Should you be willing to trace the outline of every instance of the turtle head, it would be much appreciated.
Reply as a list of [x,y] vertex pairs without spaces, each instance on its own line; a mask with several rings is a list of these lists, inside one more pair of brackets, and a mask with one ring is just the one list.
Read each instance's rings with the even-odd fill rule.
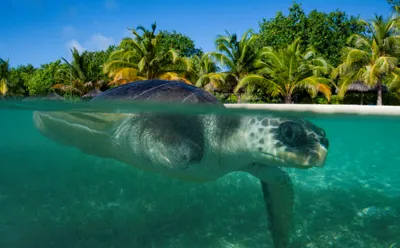
[[329,142],[323,129],[306,120],[298,118],[255,117],[248,120],[245,134],[247,142],[247,146],[251,151],[253,162],[286,167],[306,168],[315,167],[323,167],[326,160]]

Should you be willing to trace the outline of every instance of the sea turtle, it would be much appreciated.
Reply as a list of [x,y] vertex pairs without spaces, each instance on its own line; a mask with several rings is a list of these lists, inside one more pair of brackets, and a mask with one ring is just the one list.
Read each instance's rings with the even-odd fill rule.
[[[301,168],[322,167],[327,159],[328,140],[323,129],[303,119],[261,116],[218,115],[214,114],[198,115],[178,115],[170,113],[137,113],[131,114],[123,113],[35,112],[33,115],[35,126],[44,136],[66,145],[76,147],[85,153],[101,157],[111,158],[145,170],[149,170],[185,180],[198,182],[215,180],[231,172],[238,171],[247,172],[260,179],[261,186],[269,220],[269,228],[275,247],[280,248],[289,246],[289,236],[292,225],[292,209],[294,201],[294,194],[291,181],[287,173],[279,167],[292,167]],[[194,86],[177,81],[155,80],[147,80],[127,84],[113,88],[92,99],[94,101],[115,99],[133,101],[137,100],[197,104],[209,104],[224,107],[213,95]]]

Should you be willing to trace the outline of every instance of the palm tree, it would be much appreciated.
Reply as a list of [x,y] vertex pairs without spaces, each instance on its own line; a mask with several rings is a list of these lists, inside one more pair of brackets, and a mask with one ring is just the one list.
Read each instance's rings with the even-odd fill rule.
[[80,54],[78,50],[74,47],[73,49],[70,49],[72,56],[72,62],[70,63],[64,58],[62,56],[62,59],[68,67],[70,77],[74,80],[78,81],[83,84],[83,83],[87,82],[88,77],[87,75],[85,62],[84,53]]
[[[215,42],[217,52],[210,52],[209,54],[219,62],[227,70],[218,75],[214,74],[213,76],[224,84],[219,86],[233,91],[234,88],[242,78],[255,70],[255,65],[258,55],[258,50],[256,50],[255,45],[259,38],[259,36],[253,33],[254,32],[250,29],[243,34],[241,39],[239,41],[236,34],[231,34],[226,31],[227,35],[219,35]],[[238,99],[239,103],[241,94],[239,92]]]
[[317,57],[315,52],[312,48],[308,48],[303,54],[300,50],[300,39],[296,39],[292,44],[288,45],[286,49],[282,49],[276,50],[271,47],[266,47],[261,49],[259,57],[256,63],[258,69],[257,74],[251,74],[242,78],[235,89],[236,92],[242,87],[250,85],[255,85],[264,89],[273,97],[278,96],[284,97],[284,103],[292,103],[292,97],[295,91],[299,89],[306,89],[313,97],[319,92],[324,94],[329,101],[331,94],[330,88],[327,84],[330,80],[322,75],[329,73],[330,65],[322,57]]
[[[144,79],[153,79],[157,78],[164,79],[179,79],[185,82],[185,79],[181,76],[190,70],[190,61],[186,58],[182,58],[178,56],[178,52],[173,49],[163,52],[159,45],[161,36],[159,34],[155,34],[156,25],[155,23],[151,25],[151,30],[148,30],[142,26],[138,26],[137,29],[130,29],[135,38],[125,38],[120,43],[120,49],[111,54],[108,62],[106,62],[103,69],[106,74],[113,78],[112,84],[122,84],[133,81]],[[143,31],[140,36],[139,31]]]
[[68,62],[64,57],[60,58],[65,62],[60,70],[58,70],[55,76],[61,83],[56,84],[51,87],[62,91],[71,93],[74,92],[80,95],[87,93],[90,89],[98,89],[102,87],[104,82],[103,80],[93,80],[93,76],[89,67],[89,61],[88,54],[84,52],[80,54],[78,50],[74,47],[70,49],[72,56],[72,61]]
[[62,65],[62,68],[57,71],[56,77],[61,83],[56,84],[52,86],[52,88],[61,90],[61,91],[70,93],[74,92],[81,95],[84,93],[84,89],[83,85],[86,83],[87,79],[85,68],[84,59],[84,55],[79,53],[79,51],[74,47],[70,49],[72,56],[72,61],[68,62],[64,57],[60,58],[66,63]]
[[392,9],[395,12],[393,13],[399,14],[400,12],[400,1],[398,0],[387,0],[388,4],[390,4]]
[[7,94],[8,90],[8,80],[10,72],[9,60],[4,60],[0,58],[0,93],[3,97],[4,96]]
[[224,81],[224,74],[220,73],[221,69],[210,55],[211,54],[204,54],[200,57],[196,55],[192,57],[192,72],[189,76],[190,80],[197,83],[196,84],[197,87],[202,87],[208,91],[214,91],[217,89],[221,89]]
[[343,62],[333,71],[332,78],[339,78],[338,85],[338,96],[343,98],[349,85],[356,81],[362,81],[369,86],[373,86],[377,88],[377,105],[382,105],[382,84],[384,82],[390,86],[398,83],[400,75],[400,72],[398,67],[400,51],[400,37],[398,34],[398,29],[400,26],[399,17],[394,16],[385,20],[382,16],[377,16],[369,23],[361,20],[366,26],[371,33],[370,37],[358,35],[349,36],[348,43],[354,46],[344,48],[344,57]]

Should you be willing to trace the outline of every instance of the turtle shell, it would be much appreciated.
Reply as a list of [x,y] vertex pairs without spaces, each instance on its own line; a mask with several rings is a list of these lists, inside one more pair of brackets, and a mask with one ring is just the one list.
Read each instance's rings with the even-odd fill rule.
[[114,100],[112,99],[148,101],[164,102],[184,103],[193,104],[210,104],[223,105],[216,97],[200,88],[178,81],[153,79],[155,80],[149,80],[137,81],[119,86],[106,91],[92,99],[92,101],[99,100]]
[[[200,162],[203,158],[205,146],[204,128],[205,128],[202,118],[198,116],[173,114],[155,113],[141,113],[136,116],[135,121],[140,123],[142,133],[144,130],[152,135],[158,143],[164,143],[166,148],[171,149],[169,153],[182,158],[182,161],[176,163],[184,165],[179,169],[185,169],[192,163]],[[200,88],[178,81],[154,79],[156,80],[150,80],[138,81],[122,85],[108,90],[92,99],[92,101],[103,100],[146,101],[171,103],[198,104],[211,104],[224,109],[224,106],[216,97]],[[180,148],[185,147],[185,149]]]

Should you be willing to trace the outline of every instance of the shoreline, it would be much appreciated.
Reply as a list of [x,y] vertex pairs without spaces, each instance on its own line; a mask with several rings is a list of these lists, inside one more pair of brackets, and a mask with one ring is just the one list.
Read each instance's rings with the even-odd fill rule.
[[[267,103],[223,103],[226,108],[239,110],[266,111],[273,113],[281,113],[283,112],[296,115],[303,114],[307,115],[312,114],[327,116],[337,115],[356,116],[371,116],[394,117],[400,117],[400,106],[392,105],[384,105],[380,106],[374,105],[362,105],[340,104],[303,104]],[[0,98],[0,108],[3,107],[12,106],[16,103],[20,109],[21,108],[20,104],[28,106],[32,103],[45,103],[50,102],[52,107],[63,106],[63,104],[71,105],[75,109],[77,104],[79,110],[79,105],[82,101],[83,104],[90,104],[86,107],[92,107],[91,103],[85,100],[79,101],[71,101],[63,99],[36,98],[28,97],[26,98],[17,99],[7,98],[9,99]],[[180,108],[181,104],[174,105]],[[118,103],[125,105],[125,102]],[[11,103],[9,104],[2,104],[4,103]]]
[[228,108],[250,109],[253,110],[267,110],[273,112],[279,112],[310,113],[330,115],[334,114],[343,115],[355,115],[378,116],[400,116],[400,106],[392,106],[362,105],[349,105],[339,104],[335,105],[329,104],[247,104],[231,103],[229,104],[223,104]]

